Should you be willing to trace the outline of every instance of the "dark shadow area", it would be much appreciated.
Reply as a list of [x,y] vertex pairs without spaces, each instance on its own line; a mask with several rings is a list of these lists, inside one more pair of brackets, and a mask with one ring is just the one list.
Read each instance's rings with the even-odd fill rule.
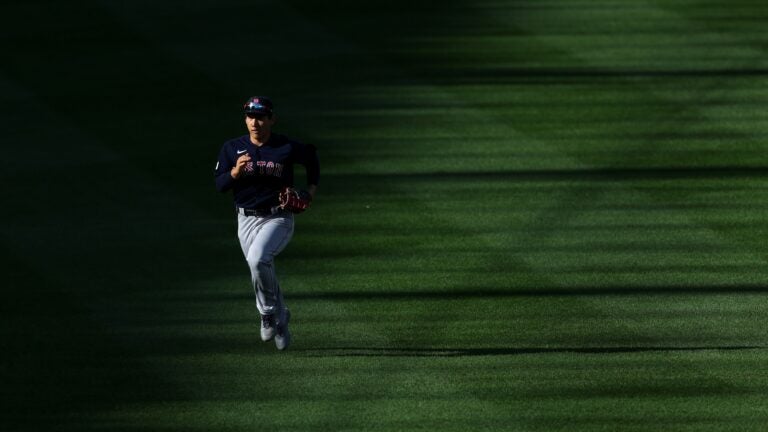
[[[447,172],[443,171],[416,173],[399,173],[395,176],[389,173],[368,173],[358,176],[370,182],[372,178],[380,177],[385,180],[394,178],[398,181],[427,181],[475,179],[484,180],[515,181],[570,181],[579,180],[602,181],[684,179],[760,178],[768,177],[768,167],[760,166],[751,167],[741,166],[712,166],[710,167],[670,167],[648,168],[630,167],[620,168],[572,169],[551,169],[488,171],[461,171]],[[345,182],[356,183],[355,175],[328,175],[329,179],[336,180],[336,177],[343,177]]]
[[[738,265],[708,266],[704,265],[652,266],[608,265],[580,266],[545,267],[541,270],[549,274],[568,275],[599,275],[603,276],[610,275],[668,274],[685,273],[693,276],[705,274],[726,276],[747,273],[764,276],[768,273],[768,269],[764,266],[754,265]],[[410,275],[416,276],[438,273],[446,275],[454,274],[459,275],[471,270],[478,272],[486,271],[488,266],[477,265],[454,271],[444,268],[437,270],[433,269],[407,268],[397,270],[402,275]],[[331,268],[321,268],[323,269],[293,270],[291,274],[300,276],[323,275],[333,276],[338,274],[338,270]],[[363,272],[356,270],[356,275],[367,275],[373,277],[380,274],[380,270],[372,270]],[[511,268],[500,262],[498,271],[512,272]]]
[[625,346],[621,347],[563,347],[557,348],[535,347],[474,348],[394,348],[372,347],[348,347],[295,350],[308,356],[329,357],[453,357],[476,356],[507,356],[531,354],[557,354],[568,353],[591,354],[607,354],[653,352],[683,352],[710,351],[714,350],[723,351],[752,350],[765,348],[758,346],[706,346],[684,347],[663,346],[659,347],[634,347]]
[[[376,221],[366,222],[366,224],[346,225],[340,223],[326,228],[324,232],[330,236],[357,236],[364,237],[377,234],[389,233],[404,236],[410,235],[430,238],[443,236],[464,235],[491,235],[499,233],[499,229],[480,227],[471,227],[459,229],[454,227],[440,226],[432,227],[429,233],[424,233],[423,227],[398,225],[394,222],[380,223]],[[578,225],[545,226],[539,227],[515,226],[504,227],[503,233],[530,233],[540,232],[544,234],[555,232],[581,233],[602,232],[608,232],[625,233],[629,231],[643,231],[647,232],[666,231],[679,232],[701,230],[701,226],[690,223],[671,222],[667,223],[637,223]],[[711,229],[730,230],[756,230],[764,227],[764,223],[735,221],[731,223],[707,223],[707,227]],[[585,203],[584,208],[603,210],[607,209],[614,210],[606,206],[588,206]],[[344,250],[331,251],[343,256]],[[350,253],[348,257],[353,258],[357,255]],[[715,268],[722,268],[726,266],[714,265]],[[709,209],[715,209],[720,207],[705,207]],[[628,207],[616,208],[622,210]],[[683,207],[674,207],[678,209]]]
[[65,417],[75,422],[82,413],[110,409],[116,405],[163,400],[173,387],[163,375],[147,368],[139,358],[142,353],[129,350],[122,341],[92,317],[78,296],[69,295],[60,289],[61,281],[49,275],[45,275],[16,258],[12,249],[0,242],[0,260],[13,293],[6,292],[0,308],[1,341],[0,385],[0,430],[9,431],[32,430],[54,430],[51,426]]
[[[398,300],[456,300],[492,298],[556,297],[635,296],[658,296],[673,295],[702,296],[728,294],[768,294],[768,285],[721,285],[634,287],[611,286],[599,287],[539,288],[517,288],[511,289],[485,288],[454,290],[443,290],[437,289],[417,291],[399,291],[393,290],[371,291],[328,291],[306,292],[289,292],[284,295],[290,301],[348,301],[375,300],[379,301]],[[229,302],[236,303],[253,301],[253,294],[245,289],[240,293],[225,293],[206,291],[176,293],[173,300],[165,300],[167,304],[194,302]],[[212,324],[207,320],[191,319],[186,321],[173,319],[172,323],[203,324]],[[213,325],[232,324],[231,320],[213,321]],[[156,323],[151,318],[148,323]]]
[[583,273],[592,274],[596,273],[611,274],[631,273],[635,274],[642,273],[694,273],[698,274],[705,273],[727,274],[750,273],[759,273],[766,270],[764,265],[753,264],[755,265],[604,265],[582,266],[574,266],[552,267],[547,269],[548,273],[560,274]]
[[448,83],[470,83],[475,84],[490,83],[494,84],[523,81],[527,83],[532,81],[544,80],[551,84],[551,80],[592,80],[653,78],[676,79],[711,78],[759,77],[768,75],[768,69],[762,68],[744,68],[680,69],[650,70],[611,68],[512,68],[499,67],[495,68],[464,69],[455,70],[456,74],[451,77],[441,76]]
[[628,287],[622,286],[592,287],[550,288],[525,288],[505,290],[486,288],[459,290],[392,291],[370,292],[344,292],[334,291],[305,293],[290,293],[285,296],[291,300],[325,300],[356,301],[368,299],[381,300],[391,300],[395,299],[408,300],[412,299],[433,300],[457,300],[479,298],[551,297],[611,296],[664,295],[705,295],[728,294],[768,294],[768,286],[760,285],[692,285],[690,286]]

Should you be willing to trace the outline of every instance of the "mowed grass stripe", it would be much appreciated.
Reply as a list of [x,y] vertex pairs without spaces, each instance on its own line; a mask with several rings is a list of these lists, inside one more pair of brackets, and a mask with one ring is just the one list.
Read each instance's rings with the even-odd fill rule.
[[[668,376],[658,376],[659,357],[653,354],[635,354],[631,358],[594,356],[604,373],[598,376],[585,376],[582,367],[589,368],[590,364],[574,364],[573,358],[590,358],[579,355],[561,355],[531,364],[525,356],[516,359],[493,357],[476,358],[477,369],[466,368],[464,358],[409,358],[409,368],[403,368],[400,359],[377,358],[377,367],[394,378],[386,393],[365,385],[364,370],[370,370],[370,358],[347,357],[342,368],[334,358],[319,361],[313,381],[324,382],[324,386],[305,386],[302,392],[293,387],[279,387],[273,393],[273,401],[254,406],[242,400],[222,398],[215,402],[204,400],[145,405],[134,412],[129,407],[109,413],[110,421],[140,422],[156,428],[173,424],[192,424],[192,430],[225,422],[241,429],[269,412],[263,422],[279,427],[330,429],[342,423],[358,428],[411,430],[429,424],[452,430],[466,429],[470,423],[479,430],[506,429],[561,430],[618,427],[639,431],[670,424],[683,429],[726,429],[749,428],[753,425],[743,419],[760,416],[762,382],[752,382],[753,386],[736,389],[725,387],[716,382],[702,383],[684,369]],[[702,354],[693,358],[692,364],[717,375],[737,364],[747,369],[760,363],[742,357],[739,353]],[[240,374],[243,357],[225,356],[219,367],[234,374]],[[305,359],[298,358],[282,363],[286,370],[299,370]],[[302,403],[303,411],[313,416],[287,416],[295,403]],[[206,365],[206,358],[180,360],[179,366]],[[722,407],[728,411],[725,415],[711,413],[701,402]],[[659,407],[660,395],[665,393],[676,402]],[[328,423],[314,421],[316,415],[335,413],[327,416]],[[380,407],[376,413],[365,411],[374,404]],[[542,387],[541,381],[563,384]],[[194,392],[194,381],[190,379],[186,384]],[[630,413],[625,410],[628,405],[635,407]],[[732,398],[738,398],[746,403],[736,403]],[[437,371],[444,379],[434,377]]]

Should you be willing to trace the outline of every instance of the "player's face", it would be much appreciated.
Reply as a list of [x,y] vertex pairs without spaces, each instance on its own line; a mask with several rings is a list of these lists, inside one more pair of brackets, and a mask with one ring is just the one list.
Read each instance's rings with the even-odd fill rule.
[[274,123],[274,117],[270,117],[265,115],[253,114],[248,114],[245,118],[245,123],[251,137],[259,142],[263,142],[268,138],[271,133],[271,129]]

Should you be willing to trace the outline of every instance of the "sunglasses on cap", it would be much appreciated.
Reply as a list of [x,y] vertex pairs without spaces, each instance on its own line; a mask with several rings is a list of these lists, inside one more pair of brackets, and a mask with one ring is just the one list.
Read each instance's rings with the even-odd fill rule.
[[246,116],[249,118],[258,120],[262,120],[266,118],[270,117],[270,115],[261,113],[246,113]]

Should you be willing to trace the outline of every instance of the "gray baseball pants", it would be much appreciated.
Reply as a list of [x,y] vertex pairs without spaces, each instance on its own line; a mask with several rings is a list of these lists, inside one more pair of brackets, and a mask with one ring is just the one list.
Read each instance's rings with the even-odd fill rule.
[[257,308],[262,315],[274,315],[278,321],[283,321],[287,308],[275,273],[274,258],[282,251],[292,238],[294,230],[294,215],[290,212],[281,210],[275,214],[267,216],[246,216],[238,213],[238,235],[243,253],[250,269],[256,298]]

